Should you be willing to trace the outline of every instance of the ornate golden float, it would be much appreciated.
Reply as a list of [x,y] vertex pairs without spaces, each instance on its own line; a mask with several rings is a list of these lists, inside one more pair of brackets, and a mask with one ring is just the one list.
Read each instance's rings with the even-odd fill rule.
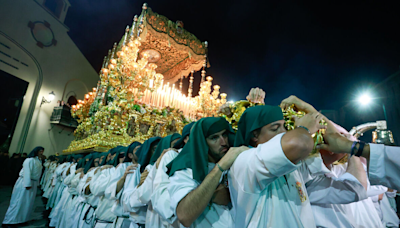
[[[94,151],[105,151],[119,145],[128,145],[134,141],[142,142],[153,136],[164,136],[176,132],[180,132],[185,124],[202,117],[216,115],[218,108],[226,102],[226,94],[219,92],[220,86],[214,84],[212,92],[212,76],[206,76],[206,69],[209,65],[207,58],[207,42],[202,42],[183,28],[183,23],[179,21],[175,23],[165,17],[154,12],[144,3],[140,17],[135,16],[131,28],[127,27],[121,41],[115,44],[104,59],[97,86],[71,109],[72,116],[77,119],[79,124],[74,133],[75,139],[63,153],[78,153]],[[201,70],[201,79],[199,95],[192,97],[193,91],[194,72]],[[186,96],[182,91],[182,80],[189,75],[189,87]],[[179,88],[174,85],[180,79]]]

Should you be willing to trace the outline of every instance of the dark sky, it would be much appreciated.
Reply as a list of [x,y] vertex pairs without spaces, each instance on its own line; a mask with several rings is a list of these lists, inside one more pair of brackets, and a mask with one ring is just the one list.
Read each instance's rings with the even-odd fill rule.
[[[164,1],[148,0],[148,5],[156,12],[167,17],[172,21],[183,20],[186,30],[196,35],[200,40],[209,42],[209,57],[211,68],[207,69],[207,75],[214,76],[214,83],[221,85],[221,91],[228,93],[228,100],[244,99],[252,87],[259,87],[266,90],[266,104],[279,104],[282,99],[293,94],[311,103],[318,109],[337,109],[354,99],[358,92],[375,85],[399,69],[400,59],[399,4],[394,1],[350,1],[301,1],[193,1],[184,0]],[[71,4],[65,23],[70,29],[69,35],[74,41],[95,69],[99,70],[104,56],[115,41],[119,41],[127,24],[131,25],[134,14],[140,14],[143,1],[125,0],[69,0]],[[196,73],[196,82],[200,80],[200,73]]]

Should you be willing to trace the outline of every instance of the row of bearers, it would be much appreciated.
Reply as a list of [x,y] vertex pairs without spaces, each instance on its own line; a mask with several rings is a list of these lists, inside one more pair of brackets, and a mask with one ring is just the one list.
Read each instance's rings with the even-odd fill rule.
[[[226,119],[214,117],[203,118],[184,127],[182,135],[174,134],[164,138],[153,137],[142,144],[135,142],[128,147],[117,147],[106,153],[93,153],[83,158],[79,155],[68,157],[66,162],[60,156],[57,162],[48,160],[45,164],[46,169],[40,183],[44,192],[43,197],[48,198],[47,207],[52,209],[50,216],[52,227],[110,227],[239,227],[398,227],[399,221],[387,198],[395,196],[395,189],[400,189],[400,162],[386,161],[392,154],[398,152],[399,148],[373,144],[355,143],[345,137],[347,132],[328,120],[310,105],[292,96],[282,101],[281,107],[264,105],[248,108],[241,117],[236,136]],[[18,204],[20,192],[33,192],[32,198],[25,196],[26,202],[33,203],[41,171],[38,165],[38,177],[21,170],[20,179],[30,179],[31,183],[16,184],[4,224],[14,224],[29,220],[29,211],[23,215],[21,208],[32,207],[29,203]],[[295,121],[297,129],[287,132],[281,109],[293,104],[307,115]],[[325,127],[319,124],[323,118],[329,123],[320,154],[309,156],[314,146],[312,134]],[[350,156],[347,162],[332,165],[355,151],[357,156]],[[23,169],[37,169],[28,162]],[[369,167],[369,180],[366,171]]]

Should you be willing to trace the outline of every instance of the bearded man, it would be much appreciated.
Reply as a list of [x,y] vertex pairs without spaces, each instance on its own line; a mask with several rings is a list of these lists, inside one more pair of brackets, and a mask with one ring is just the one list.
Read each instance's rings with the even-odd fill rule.
[[191,131],[189,139],[177,157],[172,162],[167,165],[170,181],[168,188],[171,204],[171,208],[181,224],[186,227],[232,227],[233,222],[227,206],[230,202],[228,189],[226,187],[226,175],[227,171],[239,154],[248,147],[230,148],[231,144],[228,139],[232,132],[230,125],[224,118],[209,117],[201,119],[195,123]]

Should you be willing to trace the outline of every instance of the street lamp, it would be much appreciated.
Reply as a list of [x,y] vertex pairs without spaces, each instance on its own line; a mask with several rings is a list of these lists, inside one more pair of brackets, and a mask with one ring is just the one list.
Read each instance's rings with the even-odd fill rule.
[[53,99],[54,101],[55,95],[54,91],[51,91],[48,96],[48,99],[46,99],[43,95],[42,100],[40,106],[41,108],[42,104],[47,103],[51,103],[52,101]]
[[[366,94],[362,94],[358,99],[358,102],[362,105],[364,106],[369,104],[370,102],[371,104],[372,99],[368,93],[364,93]],[[382,106],[386,122],[387,122],[387,118],[385,106],[382,102]]]
[[369,94],[365,94],[361,95],[358,99],[358,101],[363,105],[368,105],[371,101],[371,96],[370,98]]

